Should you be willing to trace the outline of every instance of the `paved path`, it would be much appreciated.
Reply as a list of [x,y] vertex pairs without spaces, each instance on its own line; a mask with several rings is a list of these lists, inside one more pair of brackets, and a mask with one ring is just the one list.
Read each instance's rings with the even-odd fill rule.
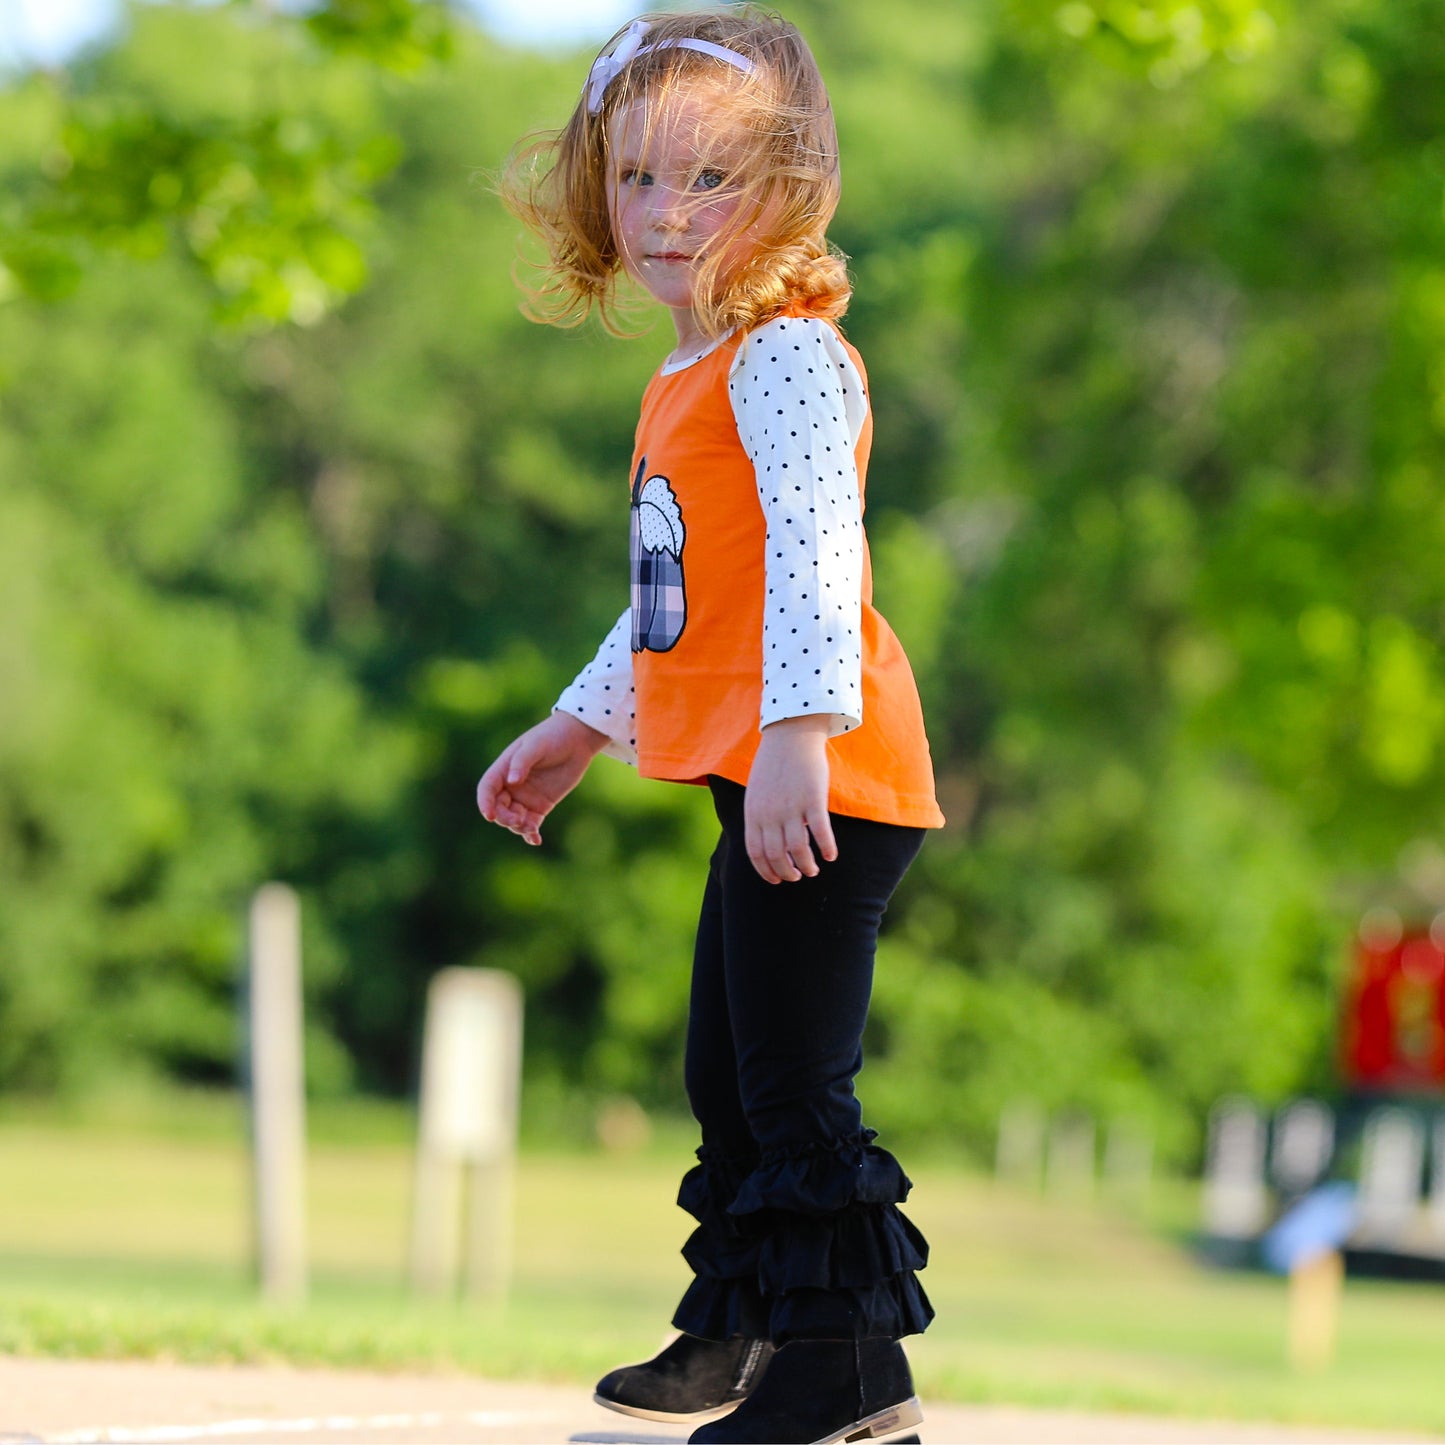
[[[585,1389],[446,1376],[410,1376],[252,1367],[208,1367],[150,1363],[0,1359],[0,1445],[206,1445],[544,1445],[675,1445],[686,1440],[685,1428],[634,1422],[594,1405]],[[925,1400],[925,1445],[1310,1445],[1424,1440],[1430,1437],[989,1407],[931,1406]]]

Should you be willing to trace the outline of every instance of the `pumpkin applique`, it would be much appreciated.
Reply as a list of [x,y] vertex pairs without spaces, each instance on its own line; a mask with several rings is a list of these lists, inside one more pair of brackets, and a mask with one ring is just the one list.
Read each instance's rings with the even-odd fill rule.
[[646,457],[641,458],[633,484],[630,526],[632,651],[668,652],[676,645],[686,625],[686,601],[682,554],[686,535],[680,507],[669,480],[661,475],[646,476]]

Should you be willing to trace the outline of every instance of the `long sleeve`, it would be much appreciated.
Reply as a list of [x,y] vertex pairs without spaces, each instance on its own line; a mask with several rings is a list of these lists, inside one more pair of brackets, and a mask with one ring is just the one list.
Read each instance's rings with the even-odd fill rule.
[[633,765],[637,765],[636,738],[636,700],[632,668],[631,641],[631,608],[623,612],[591,660],[561,694],[552,710],[569,714],[591,727],[607,734],[609,741],[602,749],[603,753]]
[[754,467],[767,535],[761,727],[788,717],[832,714],[834,735],[852,730],[862,722],[861,635],[863,532],[855,449],[868,407],[864,383],[832,326],[812,318],[781,317],[752,332],[740,347],[729,378],[730,398],[743,446]]

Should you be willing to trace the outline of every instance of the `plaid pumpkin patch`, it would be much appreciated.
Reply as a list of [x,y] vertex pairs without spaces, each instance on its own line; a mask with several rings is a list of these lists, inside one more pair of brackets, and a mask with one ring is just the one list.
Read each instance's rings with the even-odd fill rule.
[[687,611],[682,555],[686,534],[678,502],[669,481],[660,475],[646,476],[646,457],[641,459],[634,481],[630,525],[632,651],[666,652],[676,645],[686,625]]

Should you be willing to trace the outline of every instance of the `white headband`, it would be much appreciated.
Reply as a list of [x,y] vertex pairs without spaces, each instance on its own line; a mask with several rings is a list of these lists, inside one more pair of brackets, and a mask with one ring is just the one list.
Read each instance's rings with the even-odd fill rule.
[[682,48],[697,51],[727,62],[745,73],[752,73],[755,67],[752,61],[738,52],[702,39],[684,38],[662,41],[655,45],[643,46],[641,41],[650,27],[646,21],[634,20],[626,29],[611,53],[599,56],[593,64],[584,87],[588,113],[595,115],[600,111],[607,88],[628,63],[640,55],[666,48]]

